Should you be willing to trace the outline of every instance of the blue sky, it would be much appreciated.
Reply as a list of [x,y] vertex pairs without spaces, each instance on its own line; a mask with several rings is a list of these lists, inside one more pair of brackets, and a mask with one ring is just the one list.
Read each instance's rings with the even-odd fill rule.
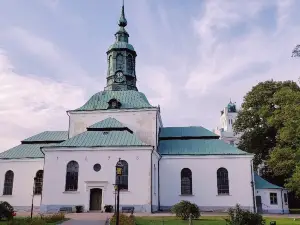
[[[245,94],[257,83],[268,79],[283,80],[291,79],[297,81],[300,69],[300,59],[291,58],[291,51],[296,44],[300,44],[300,17],[297,11],[300,7],[300,1],[296,0],[234,0],[230,1],[218,0],[125,0],[125,11],[128,22],[127,29],[130,35],[130,43],[134,45],[138,55],[137,62],[138,91],[144,92],[153,105],[160,105],[165,126],[178,126],[201,125],[210,129],[219,125],[220,110],[227,104],[230,98],[240,106]],[[5,0],[0,2],[0,117],[0,152],[17,144],[20,140],[44,130],[56,130],[67,129],[68,119],[65,111],[79,107],[94,93],[103,90],[107,65],[106,60],[106,49],[113,43],[121,8],[121,0]]]

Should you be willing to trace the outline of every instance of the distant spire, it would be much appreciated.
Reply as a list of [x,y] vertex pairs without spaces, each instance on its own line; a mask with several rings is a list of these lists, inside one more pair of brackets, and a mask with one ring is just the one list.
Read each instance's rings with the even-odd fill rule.
[[117,24],[121,27],[126,27],[127,23],[127,21],[125,17],[124,2],[124,0],[123,1],[121,15],[119,20],[119,24]]

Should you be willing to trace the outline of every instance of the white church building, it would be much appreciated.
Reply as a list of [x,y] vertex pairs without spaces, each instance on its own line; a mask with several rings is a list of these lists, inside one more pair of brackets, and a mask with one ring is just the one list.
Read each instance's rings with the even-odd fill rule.
[[[268,194],[264,193],[265,187],[272,189],[265,181],[253,172],[253,155],[242,151],[220,139],[218,135],[200,126],[178,127],[164,127],[159,108],[151,105],[144,94],[138,91],[136,86],[137,76],[135,68],[137,55],[133,47],[128,41],[129,36],[125,28],[127,24],[123,6],[115,42],[109,48],[107,52],[108,69],[106,78],[107,84],[103,91],[96,93],[81,107],[68,111],[69,126],[68,131],[45,131],[21,141],[21,144],[4,152],[0,153],[0,201],[7,201],[18,211],[30,211],[33,196],[34,210],[42,212],[57,212],[63,207],[84,206],[84,211],[103,210],[105,205],[115,205],[115,192],[114,187],[116,175],[116,164],[120,158],[124,166],[124,173],[122,177],[122,189],[120,195],[120,207],[134,207],[135,212],[154,212],[162,210],[168,210],[175,204],[182,200],[187,200],[197,204],[202,211],[225,211],[239,203],[243,208],[253,211],[257,210],[257,196],[261,196],[261,201],[269,201]],[[285,204],[282,192],[287,193],[283,188],[280,194],[277,190],[272,193],[272,205],[277,206],[267,212],[282,212],[281,204]]]

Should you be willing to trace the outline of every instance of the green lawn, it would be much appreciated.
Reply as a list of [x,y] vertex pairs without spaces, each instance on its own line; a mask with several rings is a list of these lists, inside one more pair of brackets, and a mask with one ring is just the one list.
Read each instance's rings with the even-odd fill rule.
[[[137,225],[187,225],[189,221],[184,221],[177,219],[174,217],[136,217]],[[206,217],[202,217],[198,220],[193,220],[193,225],[226,225],[224,218],[225,217],[208,217],[204,216]],[[294,220],[290,218],[266,218],[266,225],[270,225],[270,221],[275,221],[278,223],[275,225],[300,225],[300,220],[296,221],[292,221]]]

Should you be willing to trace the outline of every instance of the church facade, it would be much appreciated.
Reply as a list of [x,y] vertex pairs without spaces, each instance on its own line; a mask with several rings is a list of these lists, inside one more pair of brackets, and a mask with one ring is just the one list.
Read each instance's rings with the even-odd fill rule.
[[138,91],[136,84],[137,76],[135,69],[136,53],[133,46],[128,42],[129,36],[125,28],[127,24],[123,6],[115,42],[107,51],[108,72],[106,77],[107,84],[103,91],[96,93],[82,106],[76,109],[68,111],[69,127],[68,131],[46,131],[23,140],[21,144],[0,154],[0,189],[0,201],[6,201],[13,205],[17,211],[30,211],[32,199],[35,210],[43,212],[56,212],[65,207],[83,206],[84,211],[103,210],[105,205],[115,205],[116,164],[120,160],[124,167],[124,173],[121,178],[122,188],[120,195],[120,207],[134,207],[135,212],[155,212],[161,210],[168,210],[175,204],[182,200],[187,200],[197,204],[202,211],[224,211],[238,203],[244,208],[256,212],[256,202],[255,175],[253,171],[253,155],[242,151],[220,139],[218,135],[200,126],[180,127],[164,127],[159,108],[151,105],[144,94]]

